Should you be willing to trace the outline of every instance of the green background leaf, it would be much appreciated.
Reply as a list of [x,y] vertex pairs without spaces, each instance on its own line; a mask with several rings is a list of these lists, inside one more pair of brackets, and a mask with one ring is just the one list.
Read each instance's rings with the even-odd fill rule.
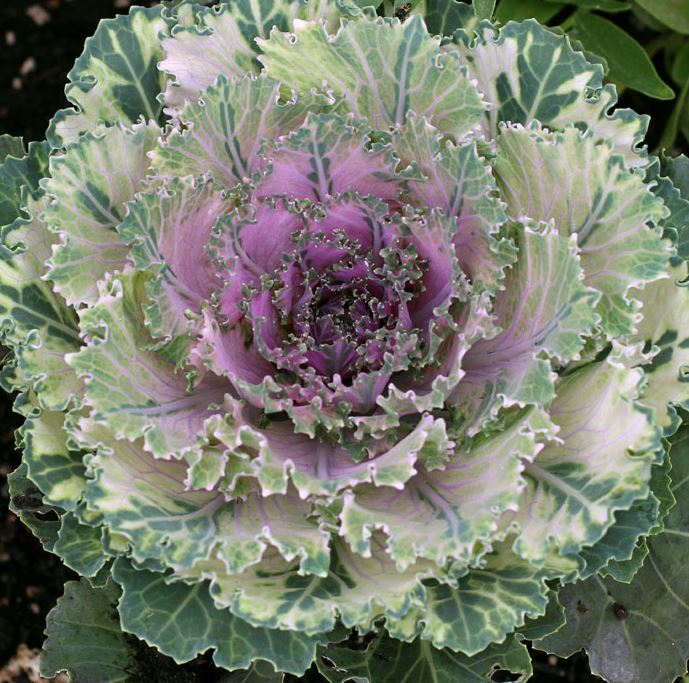
[[577,12],[575,24],[571,33],[589,50],[605,58],[609,67],[608,77],[614,82],[631,88],[657,99],[672,99],[674,94],[671,88],[661,79],[643,47],[630,35],[610,20],[585,11]]
[[544,24],[554,17],[561,9],[565,7],[565,3],[547,3],[542,0],[501,0],[498,5],[496,12],[496,17],[501,23],[505,23],[510,20],[518,21],[522,21],[526,19],[533,18]]
[[685,0],[635,0],[638,5],[664,24],[677,32],[685,34],[689,34],[689,3]]
[[[599,10],[607,12],[620,12],[629,9],[630,5],[626,2],[621,2],[617,0],[569,0],[567,4],[590,10]],[[544,0],[547,2],[558,2],[558,0]]]

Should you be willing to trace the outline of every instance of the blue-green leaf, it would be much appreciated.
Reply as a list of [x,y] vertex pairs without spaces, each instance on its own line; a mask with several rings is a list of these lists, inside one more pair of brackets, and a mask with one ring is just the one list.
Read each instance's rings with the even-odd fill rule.
[[210,648],[215,648],[214,660],[217,665],[231,670],[248,668],[256,659],[268,661],[278,670],[300,675],[309,667],[315,656],[316,646],[325,642],[325,637],[312,637],[293,631],[256,628],[225,610],[219,610],[215,607],[204,582],[187,585],[183,583],[168,583],[166,575],[135,569],[126,560],[118,559],[113,566],[113,578],[124,590],[118,606],[123,629],[136,635],[179,662],[188,661]]
[[330,683],[344,683],[351,680],[360,683],[477,683],[489,680],[496,671],[508,671],[514,674],[523,674],[517,679],[509,678],[514,681],[525,681],[531,675],[531,663],[526,647],[510,637],[502,644],[492,645],[471,658],[447,649],[435,649],[425,641],[417,639],[409,644],[382,634],[373,639],[365,650],[354,650],[342,645],[331,645],[319,649],[320,656],[316,661],[319,670]]

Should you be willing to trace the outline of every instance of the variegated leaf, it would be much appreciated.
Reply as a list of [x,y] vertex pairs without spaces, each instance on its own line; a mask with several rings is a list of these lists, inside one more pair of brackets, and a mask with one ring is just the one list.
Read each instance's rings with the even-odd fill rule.
[[539,128],[529,129],[516,125],[502,129],[497,140],[498,154],[495,164],[497,178],[510,214],[515,219],[525,216],[542,221],[553,221],[557,230],[563,235],[576,234],[586,284],[601,292],[602,297],[597,308],[604,331],[613,337],[628,334],[638,320],[637,307],[628,297],[629,288],[642,286],[665,276],[671,251],[669,244],[662,241],[659,225],[666,212],[662,201],[646,186],[641,171],[630,171],[608,143],[598,141],[590,134],[582,134],[577,128],[568,128],[562,133],[552,133]]
[[252,493],[242,499],[228,500],[217,490],[189,490],[186,463],[157,459],[143,449],[141,442],[116,441],[107,431],[85,420],[79,427],[82,439],[99,445],[97,456],[91,457],[89,465],[90,476],[85,497],[88,507],[110,531],[128,539],[132,546],[131,556],[138,562],[154,561],[179,571],[211,557],[222,563],[225,571],[236,574],[259,562],[268,546],[275,548],[289,561],[299,558],[301,572],[326,575],[329,563],[329,536],[311,515],[311,503],[300,499],[291,487],[285,495],[262,496]]
[[507,271],[504,289],[497,294],[495,306],[496,323],[501,331],[491,339],[477,341],[468,351],[462,363],[465,374],[449,400],[467,420],[468,433],[475,433],[487,419],[502,404],[507,406],[531,404],[546,407],[555,395],[555,374],[551,362],[563,364],[577,358],[585,340],[597,321],[594,309],[599,294],[585,285],[574,238],[562,236],[550,225],[514,224],[512,233],[518,252],[517,262]]
[[403,618],[413,607],[421,607],[425,604],[426,592],[419,577],[430,573],[432,567],[427,563],[417,563],[403,572],[395,570],[394,565],[384,553],[382,538],[377,538],[373,543],[372,558],[362,558],[354,554],[343,542],[334,541],[330,569],[325,577],[298,574],[298,564],[286,562],[277,551],[268,551],[260,563],[251,567],[241,575],[227,574],[219,561],[200,562],[186,575],[211,579],[210,592],[219,608],[227,607],[237,616],[256,626],[268,628],[291,629],[307,634],[325,633],[334,627],[338,618],[344,626],[368,629],[376,618],[385,615],[390,619]]
[[424,118],[411,114],[393,139],[393,146],[400,159],[401,169],[407,165],[416,172],[406,182],[409,191],[403,194],[405,200],[418,207],[438,207],[448,216],[456,218],[456,230],[452,240],[456,248],[457,257],[462,270],[470,277],[475,294],[485,288],[495,291],[501,282],[504,267],[514,260],[515,255],[508,240],[500,241],[495,234],[507,220],[503,204],[497,196],[497,187],[488,167],[480,157],[475,142],[457,146],[448,140]]
[[650,420],[649,411],[636,403],[642,374],[638,371],[619,367],[608,360],[590,365],[561,380],[556,387],[556,397],[549,410],[550,417],[559,428],[558,442],[547,445],[532,462],[525,465],[524,475],[528,483],[514,518],[521,528],[514,545],[515,551],[535,564],[544,563],[553,547],[563,555],[573,554],[599,540],[614,521],[614,512],[629,508],[635,501],[648,495],[651,464],[660,445],[658,430]]
[[46,271],[46,263],[56,239],[38,217],[47,203],[44,197],[37,198],[25,193],[25,210],[31,218],[20,217],[3,229],[0,244],[0,319],[4,328],[4,340],[14,347],[16,365],[23,379],[12,389],[24,389],[29,382],[39,404],[48,410],[63,410],[73,398],[81,394],[82,384],[64,360],[65,354],[78,350],[80,343],[76,316],[60,296],[54,292],[52,286],[42,279]]
[[551,129],[562,129],[570,125],[585,126],[599,139],[612,141],[616,153],[623,155],[627,164],[634,166],[643,165],[646,159],[637,151],[647,127],[647,118],[625,108],[609,112],[617,100],[615,88],[610,84],[602,86],[604,71],[601,65],[589,63],[583,54],[573,49],[567,37],[551,31],[534,20],[510,22],[498,30],[488,25],[482,25],[474,36],[464,31],[456,32],[454,49],[458,49],[473,78],[477,79],[478,87],[491,105],[483,120],[483,128],[489,140],[497,137],[500,122],[528,124],[536,121]]
[[499,432],[475,439],[470,449],[455,451],[446,467],[429,470],[419,466],[419,473],[408,481],[402,490],[365,485],[345,494],[340,531],[357,553],[365,557],[371,554],[370,540],[373,529],[382,529],[388,536],[387,551],[400,569],[404,569],[420,557],[431,559],[442,567],[448,559],[458,568],[477,562],[481,555],[489,550],[492,538],[500,533],[498,519],[506,511],[516,511],[525,482],[521,475],[522,459],[533,460],[540,447],[535,437],[547,424],[547,417],[538,411],[529,410],[524,412],[503,426]]
[[147,329],[159,346],[173,347],[164,357],[180,362],[186,357],[190,338],[180,339],[188,334],[192,326],[191,318],[200,316],[202,302],[209,300],[220,283],[208,253],[207,246],[216,223],[233,207],[234,202],[210,182],[198,181],[191,177],[181,179],[175,178],[141,194],[128,205],[127,215],[117,229],[121,237],[130,247],[129,255],[136,269],[154,274],[154,279],[147,281],[145,287],[149,302],[143,305]]
[[133,199],[147,173],[149,162],[147,152],[152,149],[159,131],[154,124],[142,124],[129,128],[119,125],[82,137],[78,144],[70,146],[64,154],[51,157],[50,166],[51,179],[45,184],[46,193],[52,199],[44,213],[44,221],[60,236],[61,242],[55,248],[49,264],[49,278],[68,304],[94,303],[98,295],[97,284],[107,273],[122,269],[128,261],[128,249],[116,230],[126,212],[125,203]]
[[689,499],[687,492],[689,481],[689,434],[685,428],[675,438],[670,450],[672,490],[677,503],[665,521],[665,530],[648,541],[648,555],[631,583],[619,583],[610,578],[594,577],[561,589],[558,597],[565,608],[568,623],[556,633],[535,644],[538,648],[565,656],[584,647],[588,651],[592,672],[617,683],[634,683],[641,681],[652,683],[663,683],[685,673],[689,647],[686,623],[689,613]]
[[237,0],[231,3],[223,3],[216,8],[192,7],[193,17],[175,27],[169,37],[163,40],[164,57],[159,68],[173,77],[164,94],[164,100],[170,114],[189,101],[194,101],[221,76],[228,80],[250,74],[259,74],[260,66],[256,60],[258,51],[257,39],[267,38],[273,27],[283,31],[288,30],[296,20],[325,21],[333,28],[337,28],[340,17],[356,14],[344,2],[332,0],[280,0],[273,2],[251,0]]
[[687,372],[689,365],[689,290],[683,282],[687,277],[686,262],[670,271],[670,278],[649,284],[642,290],[633,292],[633,296],[641,302],[643,318],[631,340],[652,345],[656,352],[650,364],[644,366],[646,384],[642,394],[643,403],[653,408],[656,423],[660,425],[666,434],[671,434],[677,429],[679,419],[673,406],[689,407],[689,386]]
[[[342,97],[348,108],[355,116],[366,119],[373,128],[383,129],[404,123],[410,110],[426,118],[442,132],[461,136],[473,130],[483,116],[484,104],[473,85],[466,76],[455,54],[443,53],[438,46],[440,40],[430,37],[420,16],[413,16],[403,24],[383,20],[351,22],[345,25],[332,37],[320,22],[295,22],[293,35],[273,30],[270,39],[258,41],[263,53],[259,58],[269,75],[302,92],[315,88],[329,88]],[[294,63],[310,64],[308,69],[294,69]]]
[[211,404],[221,403],[227,386],[221,380],[205,379],[190,391],[185,375],[147,349],[150,344],[150,338],[145,327],[141,310],[145,278],[142,274],[127,272],[122,277],[99,284],[100,295],[95,306],[80,311],[82,331],[89,335],[89,343],[77,353],[68,356],[67,360],[86,384],[86,404],[91,408],[94,421],[108,426],[117,439],[135,440],[144,436],[146,448],[157,457],[179,456],[185,452],[195,450],[205,420],[216,411],[210,409]]
[[230,80],[223,76],[203,93],[203,100],[188,102],[178,116],[185,128],[181,130],[174,128],[151,153],[156,172],[161,175],[175,177],[190,174],[199,176],[208,173],[218,185],[230,188],[259,174],[263,167],[260,151],[267,141],[273,141],[299,127],[309,111],[316,111],[323,106],[314,94],[301,94],[287,101],[282,102],[279,82],[262,74],[256,77],[250,75]]
[[81,134],[93,131],[100,124],[133,124],[141,118],[156,121],[161,111],[158,97],[166,80],[156,67],[163,54],[159,34],[166,32],[168,26],[161,7],[147,8],[131,7],[129,14],[101,21],[94,35],[86,41],[84,52],[76,61],[68,76],[70,82],[65,89],[66,98],[77,108],[60,110],[53,119],[47,133],[48,139],[53,147],[62,147],[77,140]]

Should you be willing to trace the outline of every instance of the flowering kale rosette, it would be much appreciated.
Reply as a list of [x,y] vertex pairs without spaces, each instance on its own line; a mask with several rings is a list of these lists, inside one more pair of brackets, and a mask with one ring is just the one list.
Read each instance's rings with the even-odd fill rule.
[[[114,594],[122,627],[182,663],[211,648],[217,665],[234,670],[265,659],[277,670],[300,675],[314,661],[330,680],[401,680],[393,663],[384,671],[373,655],[333,645],[355,628],[423,680],[475,680],[498,665],[526,672],[529,658],[514,630],[539,638],[559,627],[556,589],[595,575],[631,582],[670,506],[664,439],[678,428],[674,404],[689,399],[682,368],[688,361],[689,297],[677,248],[687,204],[671,181],[673,166],[639,147],[647,120],[628,110],[613,110],[615,90],[568,40],[533,23],[474,24],[441,41],[438,12],[389,20],[335,1],[257,3],[238,0],[208,9],[188,2],[173,10],[139,8],[101,25],[73,70],[67,94],[78,108],[57,113],[45,142],[6,158],[1,300],[6,341],[15,351],[4,382],[22,394],[24,462],[12,478],[15,507],[48,547],[91,583]],[[543,629],[522,630],[547,611]]]

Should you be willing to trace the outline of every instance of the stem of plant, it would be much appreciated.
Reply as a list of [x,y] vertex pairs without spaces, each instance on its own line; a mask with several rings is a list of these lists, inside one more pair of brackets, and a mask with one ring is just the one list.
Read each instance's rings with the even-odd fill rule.
[[681,90],[669,119],[663,131],[656,151],[669,150],[675,142],[680,119],[685,107],[686,102],[689,94],[689,77],[685,82]]
[[576,10],[561,22],[560,27],[565,32],[569,30],[574,24],[576,19],[577,12]]
[[669,38],[672,34],[664,33],[659,35],[649,42],[645,47],[646,52],[651,59],[662,49],[667,46]]

